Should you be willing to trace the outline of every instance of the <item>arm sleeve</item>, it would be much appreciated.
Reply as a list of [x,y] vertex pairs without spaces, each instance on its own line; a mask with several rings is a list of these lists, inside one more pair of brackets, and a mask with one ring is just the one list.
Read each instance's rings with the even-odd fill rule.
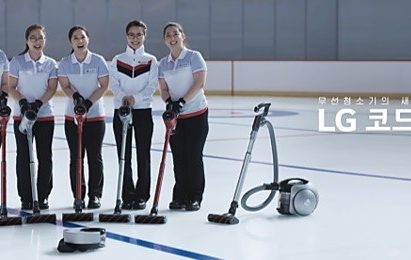
[[109,69],[110,78],[109,79],[109,84],[115,97],[120,97],[121,100],[125,95],[121,88],[120,83],[120,81],[118,77],[117,66],[117,59],[118,58],[114,57],[111,62]]
[[109,74],[109,72],[108,67],[106,61],[102,58],[104,57],[100,57],[99,59],[98,68],[98,78],[103,78],[101,77],[108,76]]
[[151,60],[151,64],[149,74],[149,78],[147,86],[141,91],[137,94],[133,96],[136,103],[143,100],[147,98],[151,98],[158,87],[158,65],[157,61],[155,57],[154,56]]
[[161,62],[161,59],[158,65],[158,78],[164,78],[164,70],[163,66]]
[[194,53],[193,51],[193,55],[191,59],[191,64],[192,72],[194,73],[200,71],[206,71],[207,69],[207,67],[205,61],[202,56],[200,52],[195,51]]
[[49,79],[53,78],[57,78],[57,65],[56,61],[53,60],[52,64],[51,65],[51,69],[49,73]]
[[58,65],[57,74],[60,77],[67,77],[67,72],[65,66],[63,58]]
[[7,57],[4,52],[0,51],[0,55],[4,57],[0,57],[4,60],[3,67],[3,72],[8,72],[9,70],[9,62],[7,58]]
[[19,78],[19,65],[15,57],[11,60],[10,65],[9,72],[9,76],[16,78]]

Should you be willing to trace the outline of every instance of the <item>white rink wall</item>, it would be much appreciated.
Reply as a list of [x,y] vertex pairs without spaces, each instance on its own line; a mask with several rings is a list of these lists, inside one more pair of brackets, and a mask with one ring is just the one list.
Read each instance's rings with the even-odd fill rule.
[[243,94],[256,94],[260,93],[277,95],[275,94],[315,95],[319,93],[364,93],[399,94],[409,93],[411,89],[411,61],[207,61],[208,71],[206,89],[212,93]]

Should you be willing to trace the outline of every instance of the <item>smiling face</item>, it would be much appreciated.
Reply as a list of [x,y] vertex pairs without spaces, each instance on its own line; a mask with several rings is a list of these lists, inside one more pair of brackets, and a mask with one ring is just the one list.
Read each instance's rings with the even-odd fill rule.
[[135,50],[141,47],[143,44],[145,40],[145,31],[143,27],[137,26],[134,26],[130,27],[127,33],[127,38],[128,46]]
[[26,43],[29,48],[29,51],[35,54],[41,54],[43,51],[45,44],[46,40],[44,31],[40,29],[35,29],[31,31],[30,32],[26,40]]
[[70,42],[71,46],[75,53],[76,52],[80,52],[87,51],[88,49],[89,39],[85,31],[81,29],[78,29],[74,31],[70,39]]
[[164,33],[165,44],[171,49],[175,49],[177,48],[179,49],[184,47],[184,43],[185,37],[184,33],[177,27],[175,26],[171,26],[167,27]]

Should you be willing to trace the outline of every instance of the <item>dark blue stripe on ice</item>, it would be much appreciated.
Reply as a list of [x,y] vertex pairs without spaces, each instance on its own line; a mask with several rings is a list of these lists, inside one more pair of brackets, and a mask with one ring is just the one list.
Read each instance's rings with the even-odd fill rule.
[[[297,169],[311,171],[330,173],[345,175],[357,176],[375,178],[406,181],[411,182],[411,178],[399,177],[373,174],[369,174],[356,172],[343,171],[328,169],[319,168],[311,167],[299,166],[295,165],[279,164],[280,167]],[[220,159],[224,160],[237,161],[242,162],[243,160],[244,159],[240,159],[218,156],[208,155],[204,155],[204,157],[215,159]],[[252,161],[249,163],[253,163],[267,165],[272,165],[272,163],[256,161]]]
[[[206,260],[218,260],[222,259],[198,253],[181,249],[160,244],[127,236],[111,232],[107,232],[105,237],[115,240],[127,243],[134,245],[143,247],[171,254],[193,259]],[[65,227],[70,228],[80,228],[85,226],[70,222],[63,223],[61,220],[57,220],[56,225]],[[20,211],[16,209],[8,208],[8,212],[14,215],[19,215],[23,217],[32,215],[32,214],[24,211]]]

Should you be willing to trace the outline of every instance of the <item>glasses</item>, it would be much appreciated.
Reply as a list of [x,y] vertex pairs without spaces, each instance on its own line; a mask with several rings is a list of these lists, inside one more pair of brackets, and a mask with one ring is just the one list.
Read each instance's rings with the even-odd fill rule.
[[38,38],[34,36],[30,36],[32,37],[29,37],[29,41],[33,43],[38,42],[36,41],[41,41],[41,42],[45,40],[45,38],[43,37],[38,37]]
[[142,33],[138,33],[136,34],[132,33],[128,33],[127,36],[129,39],[139,38],[143,36],[145,35]]

